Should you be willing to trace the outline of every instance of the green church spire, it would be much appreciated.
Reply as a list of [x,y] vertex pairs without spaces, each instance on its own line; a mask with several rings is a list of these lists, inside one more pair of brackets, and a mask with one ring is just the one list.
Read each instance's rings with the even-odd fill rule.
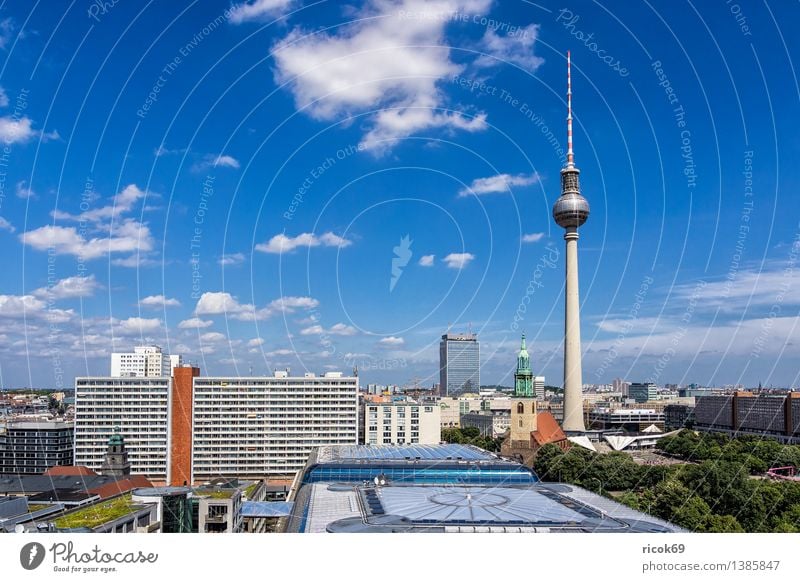
[[515,374],[515,388],[514,395],[517,397],[533,397],[533,377],[530,365],[530,360],[526,346],[525,335],[523,332],[521,340],[521,345],[517,360],[517,368]]

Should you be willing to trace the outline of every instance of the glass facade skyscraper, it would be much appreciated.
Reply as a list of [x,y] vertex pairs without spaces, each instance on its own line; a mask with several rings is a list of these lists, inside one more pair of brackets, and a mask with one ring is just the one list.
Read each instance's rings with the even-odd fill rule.
[[478,392],[480,385],[480,349],[476,334],[459,334],[447,333],[442,336],[440,344],[440,394],[450,396],[470,392]]

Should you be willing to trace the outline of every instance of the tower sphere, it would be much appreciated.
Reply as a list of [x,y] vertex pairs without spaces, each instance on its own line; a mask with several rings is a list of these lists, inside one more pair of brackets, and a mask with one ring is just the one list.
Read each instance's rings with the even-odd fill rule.
[[553,216],[556,223],[563,228],[576,228],[582,226],[588,218],[590,212],[589,203],[581,194],[572,193],[568,193],[560,196],[556,201],[553,208]]

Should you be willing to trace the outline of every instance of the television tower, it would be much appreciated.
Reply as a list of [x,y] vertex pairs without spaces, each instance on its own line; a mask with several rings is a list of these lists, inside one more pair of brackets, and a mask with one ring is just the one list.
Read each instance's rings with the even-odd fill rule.
[[579,169],[574,165],[571,97],[571,68],[570,51],[567,55],[567,102],[568,106],[567,125],[567,164],[561,171],[561,195],[554,204],[553,215],[555,222],[565,230],[564,238],[566,242],[565,328],[564,349],[564,407],[562,427],[565,432],[586,432],[583,417],[582,381],[579,299],[577,242],[579,237],[578,228],[586,222],[590,211],[588,202],[581,194],[579,184]]

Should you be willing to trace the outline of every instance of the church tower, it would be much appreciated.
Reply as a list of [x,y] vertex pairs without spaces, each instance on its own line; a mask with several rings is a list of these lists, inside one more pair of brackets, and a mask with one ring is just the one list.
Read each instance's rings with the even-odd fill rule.
[[530,359],[526,347],[525,336],[523,332],[521,340],[521,345],[517,360],[517,368],[515,374],[515,386],[514,393],[515,397],[522,397],[529,398],[534,397],[533,386],[533,377],[530,365]]
[[130,476],[131,472],[131,463],[128,459],[128,453],[125,447],[124,439],[120,433],[120,429],[118,426],[114,428],[114,434],[109,438],[105,460],[100,470],[100,475],[113,476],[118,478]]

